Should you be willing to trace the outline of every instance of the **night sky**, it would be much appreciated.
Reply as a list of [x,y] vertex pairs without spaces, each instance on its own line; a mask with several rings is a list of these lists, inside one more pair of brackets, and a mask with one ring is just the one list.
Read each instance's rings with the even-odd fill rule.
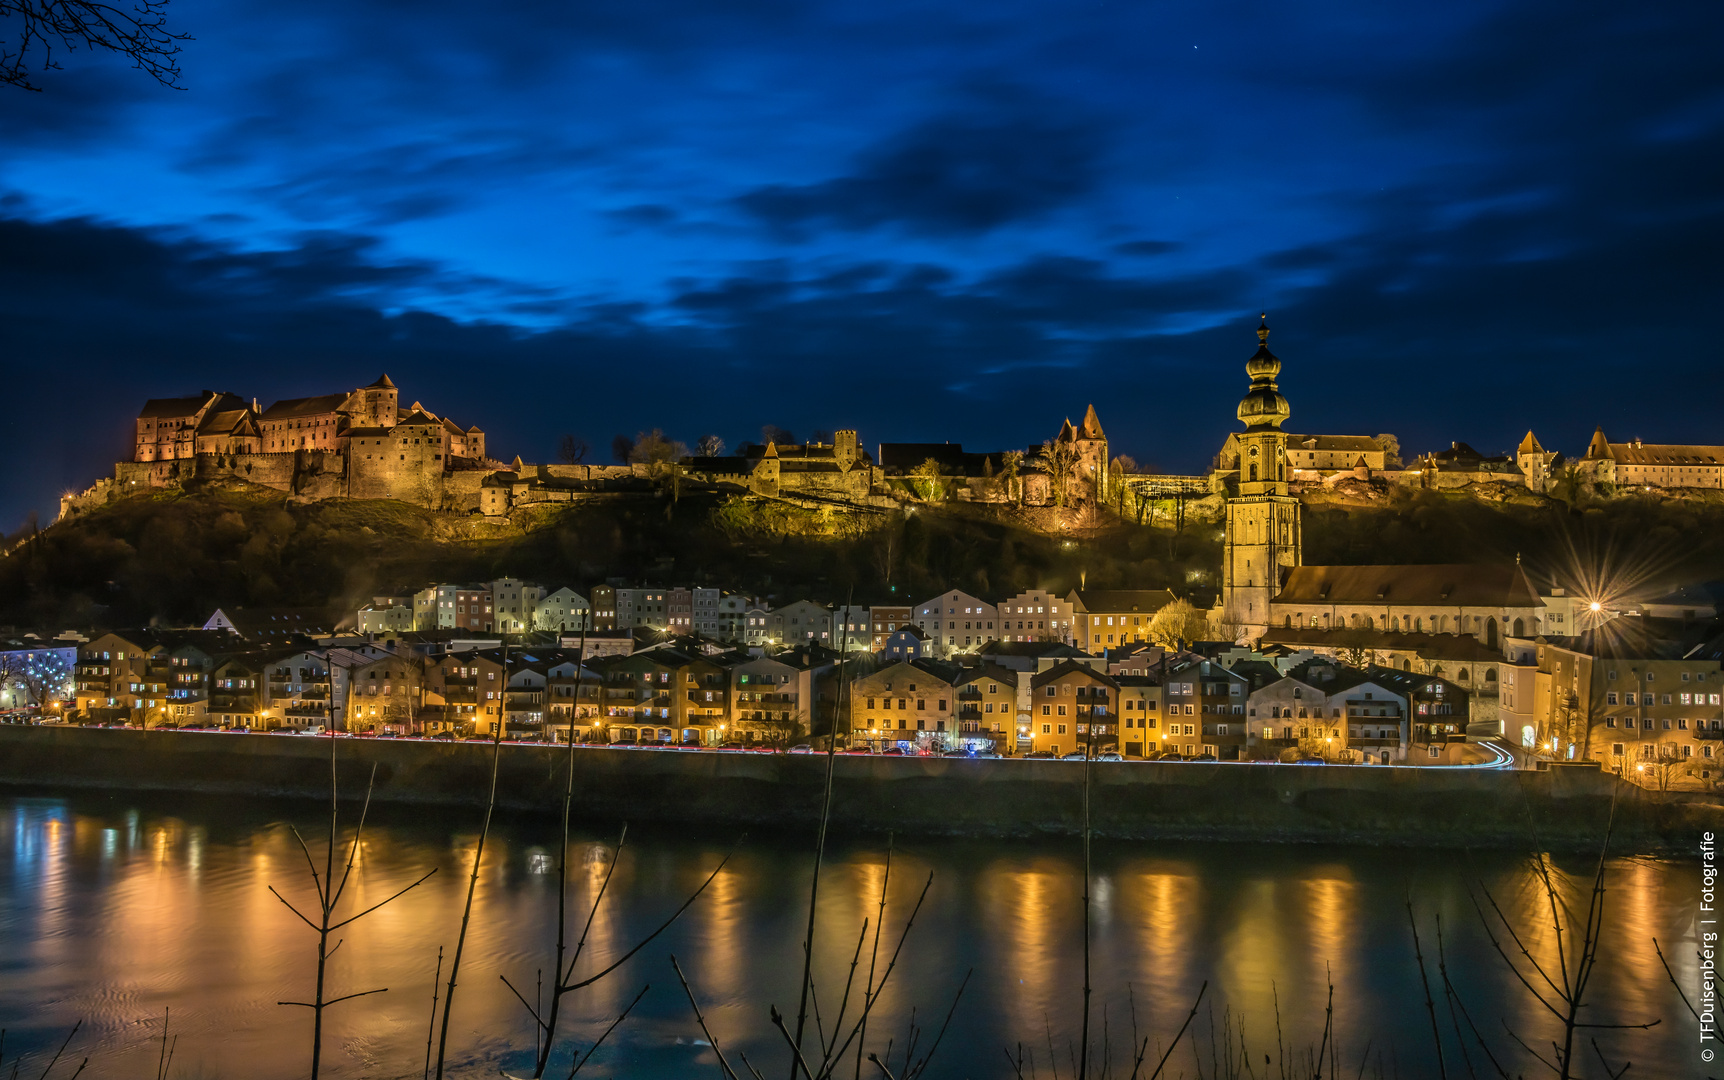
[[489,431],[493,455],[549,461],[563,432],[582,435],[604,461],[613,435],[657,426],[688,443],[709,432],[735,445],[771,422],[797,433],[856,426],[864,440],[960,441],[979,450],[1039,443],[1093,400],[1117,452],[1170,471],[1201,470],[1231,428],[1259,310],[1268,309],[1296,432],[1398,434],[1407,455],[1463,439],[1486,453],[1510,449],[1530,426],[1549,447],[1579,453],[1599,423],[1615,439],[1724,442],[1718,414],[1724,206],[1724,3],[1280,3],[774,2],[449,3],[442,0],[172,0],[170,24],[187,33],[182,90],[162,88],[115,56],[73,56],[34,93],[0,86],[0,346],[9,427],[0,528],[109,472],[143,399],[215,389],[271,400],[355,388],[387,370],[409,400]]

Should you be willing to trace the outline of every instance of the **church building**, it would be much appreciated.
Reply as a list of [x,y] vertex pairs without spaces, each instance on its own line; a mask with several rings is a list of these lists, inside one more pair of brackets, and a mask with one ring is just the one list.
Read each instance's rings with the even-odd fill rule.
[[1280,428],[1290,414],[1289,404],[1276,385],[1281,363],[1267,347],[1269,332],[1265,317],[1257,332],[1261,345],[1245,366],[1252,383],[1236,412],[1246,431],[1238,436],[1239,456],[1238,495],[1226,501],[1222,594],[1223,622],[1237,629],[1240,640],[1258,638],[1270,625],[1272,599],[1279,591],[1285,572],[1302,564],[1301,506],[1298,498],[1290,494],[1285,434]]
[[1222,625],[1237,632],[1237,640],[1271,640],[1327,652],[1368,643],[1379,652],[1395,652],[1400,634],[1436,659],[1454,659],[1431,636],[1444,635],[1443,642],[1468,637],[1490,655],[1500,656],[1508,638],[1546,634],[1553,602],[1542,596],[1519,565],[1304,566],[1302,558],[1300,501],[1289,492],[1287,436],[1280,428],[1291,410],[1276,386],[1281,362],[1267,349],[1267,320],[1258,330],[1260,349],[1246,364],[1251,386],[1237,409],[1246,431],[1237,435],[1239,451],[1238,493],[1226,503],[1222,600]]

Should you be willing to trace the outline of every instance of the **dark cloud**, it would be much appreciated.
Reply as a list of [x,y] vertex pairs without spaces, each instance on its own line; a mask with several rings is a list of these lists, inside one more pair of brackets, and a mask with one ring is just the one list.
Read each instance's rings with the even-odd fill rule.
[[1138,240],[1115,244],[1112,250],[1117,254],[1130,257],[1153,257],[1172,253],[1179,250],[1182,246],[1179,242],[1158,240]]
[[1050,108],[1016,109],[1002,103],[998,111],[965,113],[926,121],[858,155],[852,174],[808,185],[771,184],[758,188],[736,199],[741,209],[778,233],[789,237],[817,227],[861,231],[892,225],[910,233],[943,236],[984,233],[1012,223],[1036,219],[1089,193],[1097,181],[1102,145],[1097,129]]
[[604,212],[606,217],[622,226],[634,228],[658,228],[670,225],[679,221],[681,216],[676,209],[660,204],[638,204]]
[[[544,459],[566,429],[599,446],[620,430],[751,437],[761,424],[861,429],[864,439],[950,439],[989,448],[1038,441],[1093,399],[1118,449],[1170,469],[1201,469],[1232,423],[1257,311],[1268,308],[1297,430],[1399,433],[1410,453],[1458,440],[1502,450],[1531,425],[1546,444],[1577,452],[1595,424],[1654,439],[1720,441],[1707,407],[1724,227],[1724,111],[1711,56],[1724,8],[1698,3],[1633,8],[1536,0],[1403,11],[1360,5],[1330,25],[1265,9],[1243,24],[1214,4],[1058,13],[1059,20],[936,6],[916,10],[914,34],[891,8],[769,2],[733,7],[527,6],[477,20],[461,5],[314,1],[279,18],[295,44],[281,54],[252,47],[263,8],[206,9],[189,75],[227,73],[219,93],[162,97],[121,68],[0,105],[0,167],[27,198],[0,194],[0,352],[7,358],[21,472],[0,491],[0,526],[107,469],[140,399],[217,386],[265,400],[359,385],[386,368],[414,397],[491,431],[498,450]],[[129,222],[179,222],[156,230],[63,216],[107,193]],[[284,223],[322,227],[283,240]]]

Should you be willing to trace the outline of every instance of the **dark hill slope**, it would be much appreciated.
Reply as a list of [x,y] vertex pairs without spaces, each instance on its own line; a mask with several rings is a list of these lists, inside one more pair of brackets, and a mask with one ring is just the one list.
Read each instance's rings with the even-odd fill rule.
[[[578,504],[536,508],[505,524],[425,511],[401,503],[339,500],[301,505],[249,485],[136,495],[20,540],[0,562],[0,624],[56,626],[202,620],[217,605],[325,607],[336,614],[370,597],[439,581],[488,580],[505,574],[582,588],[611,577],[648,582],[707,583],[768,594],[783,602],[805,596],[860,603],[913,602],[948,587],[999,598],[1029,587],[1171,588],[1205,606],[1213,599],[1220,562],[1220,526],[1196,520],[1181,532],[1089,519],[1068,532],[1052,531],[1048,520],[965,503],[860,515],[698,493],[674,501],[662,494],[603,495]],[[1521,555],[1532,572],[1574,587],[1604,576],[1650,589],[1680,577],[1724,577],[1724,501],[1617,498],[1580,509],[1536,499],[1501,505],[1462,495],[1399,491],[1366,503],[1317,503],[1305,507],[1307,563],[1498,561]]]

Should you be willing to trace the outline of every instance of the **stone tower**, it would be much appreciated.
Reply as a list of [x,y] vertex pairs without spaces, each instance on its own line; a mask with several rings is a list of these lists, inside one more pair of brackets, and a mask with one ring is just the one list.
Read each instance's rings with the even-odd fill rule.
[[374,383],[353,392],[346,407],[353,426],[386,429],[394,427],[399,416],[399,392],[395,385],[385,373]]
[[1276,381],[1281,362],[1268,350],[1266,317],[1257,331],[1261,346],[1245,365],[1252,385],[1238,406],[1237,417],[1245,426],[1240,443],[1238,494],[1226,503],[1222,601],[1224,620],[1239,628],[1240,639],[1255,639],[1269,627],[1269,601],[1279,590],[1285,569],[1302,564],[1300,501],[1288,493],[1285,433],[1279,429],[1291,412],[1287,400],[1279,393]]
[[833,448],[835,461],[842,472],[848,472],[859,460],[859,443],[857,431],[849,429],[835,431]]

